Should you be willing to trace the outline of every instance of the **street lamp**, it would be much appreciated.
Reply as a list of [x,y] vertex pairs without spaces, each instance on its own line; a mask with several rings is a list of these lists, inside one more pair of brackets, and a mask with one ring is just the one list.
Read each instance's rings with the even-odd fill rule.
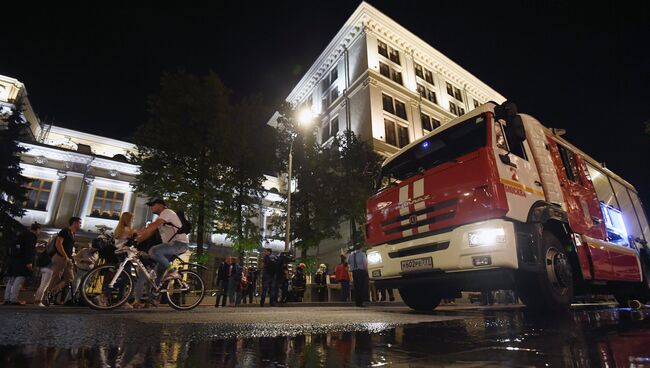
[[[290,226],[291,206],[292,164],[292,158],[293,144],[295,140],[296,134],[292,132],[288,161],[288,175],[287,208],[286,228],[285,243],[285,252],[289,252],[290,248]],[[309,108],[303,108],[298,112],[297,117],[298,125],[305,126],[312,122],[314,115]]]

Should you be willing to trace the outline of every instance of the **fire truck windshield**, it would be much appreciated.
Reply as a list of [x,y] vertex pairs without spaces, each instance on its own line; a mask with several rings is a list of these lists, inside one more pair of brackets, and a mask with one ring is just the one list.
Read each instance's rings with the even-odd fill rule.
[[445,162],[454,161],[459,157],[483,147],[487,144],[486,116],[483,114],[459,123],[447,129],[435,134],[402,152],[382,168],[380,179],[377,184],[377,190],[381,191],[404,180],[417,174],[421,174],[428,170]]

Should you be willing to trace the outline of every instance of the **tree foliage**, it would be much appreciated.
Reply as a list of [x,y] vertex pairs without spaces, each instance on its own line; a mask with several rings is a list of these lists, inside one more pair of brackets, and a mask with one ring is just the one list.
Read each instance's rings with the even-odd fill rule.
[[16,100],[13,107],[9,113],[1,118],[0,131],[0,237],[4,237],[10,234],[15,234],[23,229],[22,225],[15,219],[24,216],[23,202],[26,200],[27,190],[24,186],[29,180],[22,175],[22,170],[20,166],[20,155],[27,150],[20,146],[18,142],[26,122],[23,116],[23,105],[21,100]]

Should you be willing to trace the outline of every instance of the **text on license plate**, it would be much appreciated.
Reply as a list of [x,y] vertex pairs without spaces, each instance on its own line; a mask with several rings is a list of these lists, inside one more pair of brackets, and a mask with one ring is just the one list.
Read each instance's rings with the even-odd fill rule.
[[432,257],[426,257],[410,260],[401,261],[401,271],[415,271],[420,270],[429,269],[433,268],[433,264]]

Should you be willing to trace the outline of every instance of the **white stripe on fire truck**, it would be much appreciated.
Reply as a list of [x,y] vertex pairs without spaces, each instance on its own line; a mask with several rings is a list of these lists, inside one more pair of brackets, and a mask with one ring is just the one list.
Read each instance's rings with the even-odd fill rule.
[[[413,198],[416,199],[423,196],[424,194],[424,178],[418,180],[413,183]],[[415,211],[418,211],[425,208],[425,201],[421,201],[417,203],[414,206]]]
[[430,230],[429,227],[429,225],[424,225],[419,227],[418,226],[417,231],[418,233],[422,233],[426,232]]
[[409,199],[408,193],[409,191],[409,185],[404,185],[406,186],[401,187],[399,191],[399,203],[401,207],[400,210],[400,215],[406,215],[410,212],[408,203]]
[[406,230],[402,232],[402,235],[405,237],[413,235],[413,230],[411,229],[407,230]]

